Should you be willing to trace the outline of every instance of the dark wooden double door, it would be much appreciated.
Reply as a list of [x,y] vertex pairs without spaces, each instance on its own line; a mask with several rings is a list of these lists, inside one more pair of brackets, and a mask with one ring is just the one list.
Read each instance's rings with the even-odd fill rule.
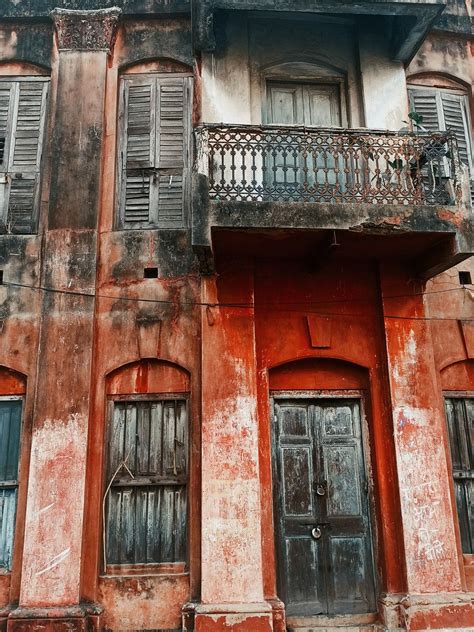
[[277,516],[277,552],[279,567],[279,595],[285,603],[287,615],[343,614],[371,612],[375,610],[374,576],[368,501],[368,489],[361,431],[361,408],[359,399],[285,399],[275,398],[273,443],[275,507]]

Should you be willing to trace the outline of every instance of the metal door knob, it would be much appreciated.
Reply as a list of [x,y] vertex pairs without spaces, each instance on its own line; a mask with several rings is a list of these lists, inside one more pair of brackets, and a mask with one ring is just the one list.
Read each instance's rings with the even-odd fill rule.
[[320,528],[318,527],[314,527],[311,532],[313,539],[318,540],[322,537],[322,532]]

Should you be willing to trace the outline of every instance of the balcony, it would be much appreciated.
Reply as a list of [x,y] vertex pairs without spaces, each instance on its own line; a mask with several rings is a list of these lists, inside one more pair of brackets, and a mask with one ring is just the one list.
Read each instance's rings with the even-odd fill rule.
[[[411,257],[438,252],[423,275],[463,259],[471,249],[472,232],[464,166],[459,161],[456,139],[450,133],[416,134],[381,131],[269,126],[240,126],[204,125],[196,129],[196,153],[193,225],[193,239],[198,253],[211,269],[217,231],[247,232],[246,242],[254,232],[289,231],[321,233],[335,230],[373,236],[397,236],[397,241],[378,240],[378,248],[382,243],[382,254],[389,254],[393,245],[399,255],[402,248],[404,256]],[[373,255],[378,249],[367,240],[366,244]]]

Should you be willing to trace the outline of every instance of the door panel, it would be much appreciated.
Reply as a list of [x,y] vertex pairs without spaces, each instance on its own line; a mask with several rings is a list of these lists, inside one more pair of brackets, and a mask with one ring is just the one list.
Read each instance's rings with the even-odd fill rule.
[[278,517],[277,549],[279,560],[279,590],[289,615],[337,614],[371,612],[375,607],[374,584],[366,478],[360,428],[360,403],[356,400],[317,400],[276,400],[274,406],[274,476],[275,504]]
[[[280,142],[269,149],[265,162],[266,170],[266,183],[279,192],[291,194],[297,192],[298,187],[320,187],[322,192],[341,184],[344,176],[342,157],[334,154],[330,147],[314,145],[296,150],[294,145],[282,133]],[[341,99],[339,86],[332,84],[285,84],[270,82],[267,85],[267,111],[266,119],[269,123],[283,126],[290,125],[299,125],[321,127],[340,127],[342,122],[341,109]]]

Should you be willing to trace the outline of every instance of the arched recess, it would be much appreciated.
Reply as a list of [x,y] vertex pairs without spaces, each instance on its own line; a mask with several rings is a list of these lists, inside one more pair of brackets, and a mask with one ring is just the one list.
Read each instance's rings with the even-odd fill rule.
[[474,360],[465,360],[453,363],[445,367],[441,372],[441,385],[443,391],[451,391],[474,392]]
[[177,60],[169,58],[157,58],[155,59],[148,59],[126,64],[120,67],[119,72],[123,75],[147,73],[187,73],[192,74],[193,70],[191,67]]
[[420,73],[417,73],[407,76],[407,82],[408,86],[422,86],[438,88],[443,88],[461,92],[465,94],[469,94],[470,86],[466,82],[455,76],[448,73],[430,72],[424,72]]
[[26,394],[26,389],[27,379],[25,375],[14,370],[0,365],[0,396],[20,396]]
[[369,377],[368,370],[358,365],[346,361],[328,358],[307,358],[309,359],[298,360],[274,367],[269,372],[269,390],[367,390],[369,386]]
[[107,375],[106,382],[106,395],[120,395],[178,393],[186,393],[190,391],[190,374],[186,369],[178,365],[164,360],[150,359],[145,359],[125,365],[116,369]]

